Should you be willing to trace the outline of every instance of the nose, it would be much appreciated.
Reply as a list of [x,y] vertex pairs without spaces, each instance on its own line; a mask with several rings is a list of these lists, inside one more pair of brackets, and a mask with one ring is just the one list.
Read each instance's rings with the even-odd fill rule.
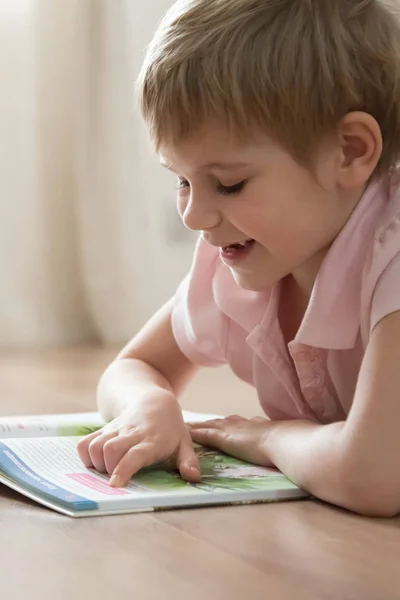
[[200,231],[212,229],[220,224],[222,217],[217,207],[213,201],[207,197],[196,194],[191,191],[190,196],[182,201],[179,202],[179,211],[184,224],[189,229],[195,231]]

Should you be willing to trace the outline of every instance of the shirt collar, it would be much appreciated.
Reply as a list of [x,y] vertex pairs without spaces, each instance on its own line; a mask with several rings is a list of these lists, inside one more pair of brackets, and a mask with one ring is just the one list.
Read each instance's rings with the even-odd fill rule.
[[354,347],[359,333],[361,314],[361,287],[363,270],[379,216],[388,199],[388,188],[382,180],[369,185],[346,224],[330,248],[321,266],[314,284],[308,307],[294,341],[310,346],[328,349],[350,349]]

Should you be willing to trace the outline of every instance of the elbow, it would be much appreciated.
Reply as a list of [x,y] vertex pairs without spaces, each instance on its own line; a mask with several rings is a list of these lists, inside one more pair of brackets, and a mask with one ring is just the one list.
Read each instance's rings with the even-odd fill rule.
[[391,518],[397,516],[400,512],[400,480],[397,482],[395,477],[388,474],[385,476],[381,473],[373,473],[371,469],[361,469],[355,470],[347,470],[342,474],[340,487],[341,505],[354,512],[364,516],[380,518]]
[[363,516],[378,518],[392,518],[398,515],[400,511],[400,507],[398,499],[393,497],[374,493],[376,492],[367,492],[363,495],[353,493],[347,496],[344,503],[346,508],[354,512]]

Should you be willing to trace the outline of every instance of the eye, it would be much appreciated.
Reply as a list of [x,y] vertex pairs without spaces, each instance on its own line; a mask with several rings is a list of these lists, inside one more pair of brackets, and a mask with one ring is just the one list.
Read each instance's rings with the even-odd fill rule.
[[247,183],[247,179],[242,181],[230,186],[225,186],[219,182],[217,184],[217,192],[223,195],[232,195],[239,194],[244,188]]
[[190,186],[189,182],[185,179],[184,178],[178,177],[177,182],[177,189],[179,190],[189,188]]

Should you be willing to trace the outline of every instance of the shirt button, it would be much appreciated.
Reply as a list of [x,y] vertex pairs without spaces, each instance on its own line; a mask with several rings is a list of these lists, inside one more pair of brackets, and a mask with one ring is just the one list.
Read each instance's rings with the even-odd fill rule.
[[315,391],[313,390],[307,390],[304,394],[306,400],[311,401],[315,400],[317,395]]

